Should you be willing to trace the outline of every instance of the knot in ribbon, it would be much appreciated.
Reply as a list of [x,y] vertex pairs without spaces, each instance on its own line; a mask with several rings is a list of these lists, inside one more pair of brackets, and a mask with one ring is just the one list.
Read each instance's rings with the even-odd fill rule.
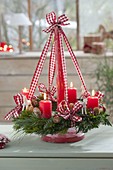
[[53,30],[56,25],[60,26],[61,25],[62,26],[69,25],[69,23],[65,23],[67,20],[68,22],[68,19],[66,15],[64,14],[58,17],[58,20],[55,13],[56,12],[52,12],[46,15],[46,19],[49,25],[51,25],[46,29],[42,31],[46,31],[44,32],[48,33]]
[[82,121],[82,118],[81,117],[77,115],[77,113],[83,106],[83,104],[79,101],[78,101],[74,104],[73,108],[70,108],[68,104],[64,99],[58,106],[58,110],[56,111],[58,111],[58,115],[62,117],[67,120],[68,119],[69,119],[73,122],[78,122]]
[[56,92],[56,87],[54,85],[51,90],[48,90],[46,86],[42,83],[41,82],[38,86],[40,92],[46,93],[48,96],[49,94],[49,96],[52,101],[56,101],[55,97],[54,99],[54,95]]
[[14,100],[17,106],[13,109],[5,116],[5,120],[10,120],[12,116],[13,117],[17,118],[22,110],[24,101],[23,100],[23,95],[18,93],[18,94],[14,96]]

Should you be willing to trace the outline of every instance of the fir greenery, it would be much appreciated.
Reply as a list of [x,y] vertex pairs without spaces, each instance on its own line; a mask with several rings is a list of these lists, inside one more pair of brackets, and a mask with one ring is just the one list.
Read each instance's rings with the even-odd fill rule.
[[[67,131],[71,126],[72,121],[69,119],[65,120],[64,118],[60,117],[59,118],[59,122],[54,122],[54,118],[57,114],[58,116],[57,112],[54,112],[54,114],[50,119],[42,118],[38,117],[37,115],[30,111],[25,110],[23,111],[22,111],[19,117],[13,119],[14,125],[14,129],[18,132],[22,131],[26,133],[26,134],[31,133],[29,134],[33,133],[43,135],[61,133],[66,133]],[[99,114],[93,113],[92,114],[92,110],[87,110],[87,115],[85,112],[84,114],[81,112],[78,113],[78,116],[82,117],[82,121],[80,122],[75,122],[75,128],[77,131],[77,132],[81,131],[85,133],[94,128],[98,128],[100,124],[107,125],[111,126],[111,124],[108,119],[108,117],[109,115],[104,111],[103,110],[98,113]]]
[[[97,86],[100,91],[104,92],[105,95],[103,101],[105,102],[110,114],[111,114],[111,118],[112,117],[113,107],[113,59],[107,58],[105,55],[104,60],[104,62],[100,62],[97,67],[96,72],[96,82]],[[113,120],[112,121],[113,123]]]

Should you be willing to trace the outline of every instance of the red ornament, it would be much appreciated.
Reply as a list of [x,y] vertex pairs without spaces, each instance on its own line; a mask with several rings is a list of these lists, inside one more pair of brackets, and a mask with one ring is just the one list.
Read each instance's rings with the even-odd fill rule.
[[11,141],[4,135],[0,134],[0,149],[4,149],[7,143]]

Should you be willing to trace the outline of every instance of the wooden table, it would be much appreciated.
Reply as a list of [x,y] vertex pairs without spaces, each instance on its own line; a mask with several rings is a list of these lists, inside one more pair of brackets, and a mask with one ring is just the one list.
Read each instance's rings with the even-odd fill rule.
[[0,170],[113,170],[113,127],[103,126],[100,127],[100,128],[89,131],[85,136],[85,139],[81,141],[76,143],[66,144],[62,144],[48,143],[41,141],[40,137],[39,136],[34,134],[30,135],[25,135],[25,136],[17,134],[18,135],[14,135],[15,133],[12,127],[12,125],[6,125],[2,124],[1,126],[0,124],[0,133],[4,134],[5,135],[11,139],[11,141],[7,146],[5,149],[1,149],[0,152]]

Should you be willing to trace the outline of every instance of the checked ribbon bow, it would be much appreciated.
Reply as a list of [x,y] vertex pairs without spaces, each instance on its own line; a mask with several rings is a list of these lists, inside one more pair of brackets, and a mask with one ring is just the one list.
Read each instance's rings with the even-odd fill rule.
[[42,83],[41,82],[38,86],[40,92],[46,93],[48,96],[49,94],[49,96],[52,101],[56,101],[55,97],[54,99],[54,95],[56,92],[56,87],[54,85],[51,90],[48,90],[44,84]]
[[53,12],[50,13],[46,15],[46,19],[49,25],[50,25],[49,28],[48,28],[42,31],[45,31],[47,33],[51,32],[57,25],[60,26],[65,26],[70,24],[68,23],[64,23],[68,21],[68,17],[64,14],[58,17],[58,20],[55,13]]
[[97,99],[101,99],[105,96],[104,95],[102,92],[98,91],[95,93],[96,98],[97,97],[99,98]]
[[82,117],[78,116],[77,113],[83,106],[83,104],[79,101],[77,101],[74,105],[72,109],[71,110],[68,104],[64,99],[58,106],[58,110],[56,111],[58,111],[58,115],[64,118],[65,120],[70,119],[73,127],[73,124],[74,126],[76,122],[78,122],[82,121]]
[[[104,94],[102,92],[98,91],[93,95],[96,97],[98,97],[98,99],[102,99],[104,96]],[[87,98],[87,97],[91,96],[90,92],[86,93],[85,91],[82,95],[83,98]]]
[[[79,77],[81,81],[83,86],[86,93],[88,93],[84,80],[75,55],[64,32],[61,27],[62,26],[68,25],[70,23],[66,23],[68,20],[67,16],[64,14],[58,17],[58,20],[55,13],[53,12],[52,12],[46,15],[46,19],[49,25],[50,25],[48,29],[42,30],[46,32],[47,33],[51,32],[50,33],[49,37],[43,49],[38,63],[34,74],[32,79],[29,91],[29,94],[28,99],[31,99],[33,96],[39,80],[39,77],[42,71],[43,67],[47,54],[49,48],[52,41],[52,38],[55,33],[55,27],[58,27],[60,35],[60,44],[61,48],[62,62],[61,60],[63,67],[63,75],[64,85],[65,95],[66,101],[68,101],[68,97],[67,90],[68,87],[67,82],[66,63],[65,62],[64,52],[62,38],[63,37],[65,43],[72,59],[74,65],[77,71]],[[51,88],[53,81],[55,70],[55,45],[54,42],[51,50],[49,66],[49,88],[47,89],[51,89]]]
[[14,100],[17,106],[8,113],[6,114],[5,119],[6,120],[10,120],[12,117],[17,118],[22,110],[24,101],[23,100],[23,95],[18,93],[18,94],[14,96]]

